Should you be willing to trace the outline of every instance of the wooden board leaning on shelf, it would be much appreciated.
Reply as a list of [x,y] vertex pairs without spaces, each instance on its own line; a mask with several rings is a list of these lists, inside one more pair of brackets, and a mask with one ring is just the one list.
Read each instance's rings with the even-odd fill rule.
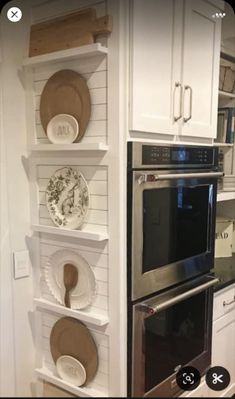
[[112,32],[112,16],[107,15],[97,19],[96,16],[96,10],[93,8],[89,8],[60,17],[55,18],[44,22],[32,25],[30,33],[30,39],[29,56],[31,57],[52,52],[94,43],[95,41],[95,37],[100,34],[107,34]]

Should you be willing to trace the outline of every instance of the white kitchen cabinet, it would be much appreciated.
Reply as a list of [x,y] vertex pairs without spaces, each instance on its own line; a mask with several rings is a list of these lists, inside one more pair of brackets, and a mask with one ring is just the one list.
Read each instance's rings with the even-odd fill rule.
[[[131,74],[130,72],[131,85],[130,89],[131,99],[130,129],[136,131],[155,132],[167,134],[177,134],[179,127],[173,120],[173,115],[180,117],[180,92],[182,89],[177,82],[180,82],[180,54],[181,50],[180,29],[180,25],[182,25],[182,5],[181,0],[176,8],[176,0],[167,0],[163,1],[149,0],[133,0],[131,4],[132,8],[131,33],[132,37],[130,50],[131,58]],[[174,96],[175,100],[175,110],[174,107]]]
[[189,136],[216,137],[218,94],[220,51],[220,38],[221,32],[219,20],[212,17],[215,12],[215,8],[205,1],[186,0],[185,5],[184,36],[183,59],[183,80],[184,90],[183,101],[184,117],[182,123],[182,134]]
[[214,302],[214,315],[212,341],[212,366],[220,366],[224,367],[229,371],[231,379],[230,384],[225,390],[218,392],[211,390],[209,392],[211,397],[216,396],[218,397],[230,395],[235,393],[235,285],[233,285],[228,288],[216,294]]
[[220,45],[221,21],[213,16],[217,10],[215,6],[203,0],[189,0],[185,1],[177,0],[169,0],[162,2],[151,0],[133,0],[131,6],[130,85],[130,130],[155,133],[211,138],[216,137]]

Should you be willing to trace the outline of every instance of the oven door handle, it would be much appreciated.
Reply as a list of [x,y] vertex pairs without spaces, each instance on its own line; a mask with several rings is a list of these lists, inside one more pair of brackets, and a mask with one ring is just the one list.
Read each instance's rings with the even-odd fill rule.
[[207,177],[217,178],[221,177],[225,174],[222,172],[203,172],[199,173],[188,173],[168,174],[161,174],[157,175],[153,174],[141,174],[138,179],[138,183],[141,184],[148,182],[154,182],[160,180],[167,180],[180,179],[201,178],[209,178]]
[[175,297],[157,304],[151,303],[151,305],[144,303],[140,304],[140,309],[146,313],[152,315],[156,313],[164,310],[171,306],[176,304],[199,293],[213,286],[219,282],[219,278],[213,278],[213,279],[190,290],[180,294]]

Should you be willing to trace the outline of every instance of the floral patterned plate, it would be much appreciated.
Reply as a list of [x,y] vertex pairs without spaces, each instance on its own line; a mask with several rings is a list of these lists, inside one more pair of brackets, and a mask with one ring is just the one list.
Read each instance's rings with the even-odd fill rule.
[[56,225],[62,228],[73,229],[77,229],[83,222],[89,206],[89,193],[87,184],[82,174],[74,168],[68,167],[64,167],[57,170],[50,179],[46,191],[46,203],[51,218]]

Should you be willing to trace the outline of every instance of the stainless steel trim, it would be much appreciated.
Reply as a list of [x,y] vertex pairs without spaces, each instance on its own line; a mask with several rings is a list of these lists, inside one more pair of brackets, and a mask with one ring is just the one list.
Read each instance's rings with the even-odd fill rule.
[[175,122],[182,118],[182,95],[183,91],[182,84],[179,82],[175,82],[174,98],[174,106],[175,104],[175,96],[176,88],[180,87],[180,103],[179,116],[175,116],[174,114],[174,120]]
[[190,92],[190,112],[188,117],[185,117],[183,118],[184,122],[188,122],[192,117],[192,93],[193,95],[192,87],[188,85],[185,85],[184,88],[184,92],[185,94],[186,90],[189,90]]
[[183,293],[182,293],[175,297],[156,305],[155,306],[153,302],[150,307],[148,304],[142,303],[140,304],[142,311],[143,309],[146,313],[153,314],[154,314],[163,310],[169,307],[182,301],[183,300],[195,295],[213,286],[219,282],[219,278],[214,278],[214,279],[210,281],[200,285],[199,286],[192,289]]
[[235,295],[233,300],[228,302],[224,301],[223,300],[223,305],[224,307],[232,304],[235,303]]
[[178,179],[193,178],[199,178],[216,177],[220,177],[224,175],[223,172],[204,172],[200,173],[187,173],[167,174],[161,174],[157,175],[151,174],[143,174],[139,177],[138,182],[140,184],[148,182],[154,182],[158,180]]

